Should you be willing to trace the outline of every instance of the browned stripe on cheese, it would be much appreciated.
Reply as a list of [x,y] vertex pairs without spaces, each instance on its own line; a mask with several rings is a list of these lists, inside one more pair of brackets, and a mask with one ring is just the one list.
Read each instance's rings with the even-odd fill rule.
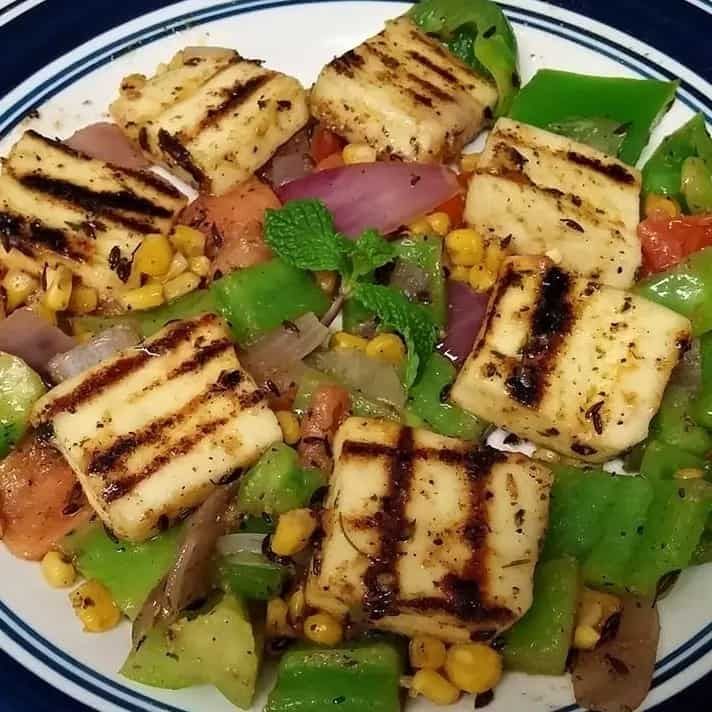
[[168,197],[179,200],[185,199],[185,195],[170,183],[159,176],[147,170],[138,170],[124,168],[120,169],[115,169],[115,177],[123,180],[124,174],[128,174],[135,180],[143,184]]
[[409,80],[419,85],[424,90],[437,99],[443,102],[455,101],[454,97],[449,94],[434,84],[409,72],[407,76]]
[[210,180],[200,167],[196,165],[189,150],[183,145],[177,136],[171,134],[164,129],[160,129],[158,133],[158,142],[161,150],[174,164],[187,172],[196,182],[200,187],[209,188],[210,184]]
[[438,75],[451,84],[459,86],[459,82],[456,76],[446,67],[444,67],[436,63],[426,56],[415,50],[408,50],[408,56],[412,59]]
[[364,59],[354,50],[350,50],[338,57],[337,57],[329,63],[330,67],[339,74],[352,78],[355,76],[355,70],[360,69],[364,63]]
[[197,349],[193,356],[180,364],[170,371],[167,378],[169,380],[198,370],[208,362],[217,357],[234,348],[233,342],[228,339],[222,339],[208,344]]
[[607,163],[595,157],[590,157],[575,151],[570,151],[565,155],[569,160],[575,163],[589,168],[607,177],[616,182],[629,185],[636,183],[636,176],[619,163]]
[[[397,453],[398,448],[380,443],[355,441],[345,441],[342,446],[341,458],[356,457],[394,457]],[[413,447],[411,455],[413,460],[421,460],[436,459],[446,464],[457,465],[465,464],[469,456],[468,451],[449,448],[439,448]]]
[[236,112],[241,106],[247,102],[275,76],[275,72],[271,72],[251,78],[245,82],[237,82],[231,87],[224,89],[225,100],[217,106],[208,110],[199,125],[199,130],[205,129],[218,121],[222,117],[230,112]]

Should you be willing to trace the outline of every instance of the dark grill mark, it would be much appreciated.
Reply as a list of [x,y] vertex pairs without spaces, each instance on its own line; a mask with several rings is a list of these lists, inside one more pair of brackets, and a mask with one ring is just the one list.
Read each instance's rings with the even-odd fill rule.
[[565,225],[571,229],[581,233],[585,232],[585,231],[581,224],[572,219],[568,218],[562,218],[560,221]]
[[185,197],[180,191],[167,181],[155,174],[148,171],[136,170],[124,168],[117,175],[118,179],[122,177],[121,173],[128,174],[138,181],[171,198],[180,199]]
[[159,146],[162,152],[171,159],[175,164],[184,170],[202,187],[209,187],[210,181],[204,172],[195,164],[189,151],[179,140],[164,129],[160,129],[158,135]]
[[414,100],[416,102],[425,106],[429,108],[433,108],[433,103],[431,98],[420,93],[412,89],[407,89],[408,92]]
[[235,345],[228,339],[213,342],[198,350],[193,357],[180,364],[171,371],[168,375],[169,380],[198,370],[204,365],[213,359],[232,349]]
[[376,56],[387,69],[394,70],[400,66],[400,62],[395,58],[382,51],[371,44],[367,44],[363,47],[369,52]]
[[38,220],[27,221],[24,217],[6,212],[0,212],[0,233],[3,239],[3,247],[6,249],[14,247],[23,252],[27,252],[27,247],[22,244],[23,239],[62,255],[78,261],[84,261],[93,254],[94,248],[90,239],[77,236],[70,240],[68,234],[57,228],[48,227]]
[[213,108],[207,111],[205,116],[200,123],[200,130],[204,129],[215,123],[226,114],[237,110],[250,99],[258,91],[274,77],[274,73],[271,72],[266,74],[252,78],[245,82],[238,82],[224,92],[226,98],[224,102]]
[[267,394],[261,389],[257,389],[247,393],[241,393],[238,398],[240,406],[243,410],[251,408],[259,404],[267,398]]
[[411,73],[407,74],[408,79],[417,84],[435,98],[443,102],[454,101],[454,98],[434,84]]
[[634,184],[636,181],[635,176],[619,164],[615,163],[607,164],[596,158],[592,158],[574,151],[569,151],[567,154],[567,159],[576,164],[588,167],[600,173],[617,182],[625,184]]
[[353,78],[355,74],[355,70],[361,68],[364,63],[364,59],[353,50],[350,50],[339,57],[333,59],[330,65],[337,73]]
[[426,56],[415,50],[410,50],[408,53],[409,57],[421,64],[444,79],[451,84],[458,85],[458,81],[454,74],[449,70],[437,64]]
[[[397,447],[393,447],[379,443],[347,441],[342,444],[342,457],[387,457],[392,458],[397,455]],[[418,460],[437,459],[447,464],[467,466],[470,452],[450,449],[424,448],[412,448],[411,459]]]
[[542,280],[538,301],[532,320],[531,331],[526,345],[523,350],[521,362],[505,383],[511,397],[526,406],[533,407],[539,403],[546,385],[546,379],[555,359],[556,353],[571,325],[572,317],[572,309],[568,297],[570,286],[570,277],[558,267],[551,267],[546,272]]
[[605,404],[603,400],[601,400],[590,407],[585,413],[586,419],[592,422],[595,432],[600,436],[603,432],[603,422],[601,414],[601,410]]
[[571,450],[576,453],[582,456],[587,456],[595,454],[597,450],[591,446],[575,441],[571,445]]

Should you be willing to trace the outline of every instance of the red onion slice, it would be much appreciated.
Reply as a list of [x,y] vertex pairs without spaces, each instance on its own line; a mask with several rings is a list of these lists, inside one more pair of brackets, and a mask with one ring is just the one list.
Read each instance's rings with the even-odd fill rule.
[[93,158],[105,161],[119,167],[132,170],[140,170],[148,168],[151,164],[142,154],[139,148],[129,139],[125,136],[119,127],[114,124],[106,122],[99,122],[80,129],[64,141],[66,145]]
[[377,162],[375,163],[351,165],[317,172],[279,187],[277,192],[282,201],[311,198],[320,199],[333,214],[336,228],[348,237],[356,237],[369,227],[387,234],[429,212],[459,192],[460,188],[456,175],[444,166],[417,163]]
[[447,284],[448,300],[448,321],[445,339],[437,346],[438,350],[458,367],[462,365],[470,353],[485,316],[490,293],[474,292],[466,283],[450,280]]

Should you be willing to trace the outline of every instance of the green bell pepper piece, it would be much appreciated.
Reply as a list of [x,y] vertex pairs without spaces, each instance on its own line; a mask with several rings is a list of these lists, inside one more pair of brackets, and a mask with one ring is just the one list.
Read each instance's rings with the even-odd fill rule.
[[235,338],[239,344],[247,344],[263,334],[279,326],[286,320],[291,320],[308,312],[313,312],[321,317],[329,307],[328,297],[318,286],[311,275],[290,265],[278,258],[270,261],[235,271],[213,283],[210,289],[221,313],[230,324]]
[[706,248],[693,253],[684,260],[668,270],[651,276],[637,284],[634,291],[642,296],[671,309],[689,318],[692,324],[693,335],[698,336],[712,330],[712,248]]
[[555,70],[544,69],[538,71],[514,99],[509,115],[512,119],[552,131],[577,121],[580,128],[583,119],[607,119],[627,128],[624,140],[617,154],[621,160],[631,165],[635,164],[650,138],[651,130],[673,101],[678,83],[646,79],[590,76]]
[[44,394],[46,390],[41,378],[21,359],[10,354],[0,352],[0,458],[4,457],[10,450],[22,437],[27,429],[32,407],[37,400]]
[[615,120],[602,117],[592,117],[594,118],[566,119],[561,121],[549,123],[547,127],[550,131],[570,138],[574,140],[588,145],[602,152],[612,156],[618,156],[627,134],[628,125]]
[[452,404],[442,395],[446,395],[455,378],[456,372],[455,367],[442,355],[434,353],[426,363],[418,380],[411,389],[406,409],[408,414],[425,423],[434,431],[443,435],[470,440],[478,440],[488,425],[458,406]]
[[533,674],[560,675],[564,673],[573,632],[580,587],[579,569],[574,558],[565,557],[540,563],[537,567],[534,579],[534,595],[532,607],[504,636],[503,658],[506,668]]
[[706,462],[703,458],[681,449],[677,446],[668,444],[654,439],[647,443],[640,466],[640,474],[650,481],[667,480],[672,479],[677,471],[684,468],[706,468]]
[[490,0],[421,0],[408,13],[411,18],[424,32],[436,36],[447,45],[451,52],[476,71],[492,78],[496,82],[498,93],[497,116],[505,115],[520,85],[517,40],[511,25],[499,6]]
[[681,174],[681,191],[686,205],[690,212],[695,214],[712,212],[712,172],[703,159],[691,156],[683,162]]
[[258,673],[262,645],[254,634],[246,606],[238,597],[226,594],[213,607],[194,616],[181,618],[171,626],[159,626],[150,631],[138,650],[132,650],[120,671],[125,677],[140,683],[166,689],[179,689],[202,684],[212,684],[232,703],[244,709],[249,708],[252,702]]
[[142,544],[112,539],[100,524],[92,524],[65,537],[61,545],[62,551],[73,557],[76,567],[85,578],[98,580],[106,586],[120,609],[131,619],[135,617],[151,591],[173,565],[181,539],[182,527],[173,527]]
[[700,382],[698,391],[693,400],[691,405],[690,414],[698,424],[708,429],[712,429],[712,333],[702,334],[699,341],[700,345]]
[[693,393],[688,389],[682,386],[672,385],[666,389],[660,408],[651,425],[651,433],[653,437],[667,444],[695,455],[702,456],[712,450],[712,434],[696,423],[691,416]]
[[258,462],[241,479],[237,500],[238,511],[257,516],[264,512],[270,515],[281,514],[287,511],[306,506],[316,490],[326,484],[323,473],[314,469],[306,469],[299,466],[297,454],[293,449],[282,443],[277,443],[268,449]]
[[225,589],[237,595],[253,600],[268,600],[280,595],[287,577],[288,573],[285,567],[270,561],[262,555],[250,552],[239,552],[234,554],[221,558],[218,564],[218,573]]
[[324,648],[305,645],[299,645],[288,650],[282,658],[279,666],[277,682],[268,699],[264,712],[323,712],[329,708],[343,712],[400,712],[401,708],[399,681],[404,667],[401,653],[397,646],[389,641],[376,639],[345,643],[335,648]]
[[688,122],[664,139],[643,167],[642,176],[643,195],[654,193],[672,197],[684,206],[686,203],[682,188],[682,171],[686,160],[692,157],[701,159],[708,174],[712,169],[712,140],[707,131],[703,114],[697,114]]
[[698,544],[693,553],[690,563],[691,566],[704,564],[712,562],[712,515],[709,515],[707,521],[705,528]]

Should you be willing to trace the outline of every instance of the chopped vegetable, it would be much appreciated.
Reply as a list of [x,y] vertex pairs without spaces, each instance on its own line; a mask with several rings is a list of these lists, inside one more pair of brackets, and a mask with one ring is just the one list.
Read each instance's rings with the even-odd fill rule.
[[703,456],[712,450],[712,433],[696,423],[691,414],[693,392],[683,386],[671,385],[666,389],[660,408],[651,425],[651,434],[660,441],[679,449],[698,456]]
[[80,128],[62,143],[93,158],[101,160],[126,169],[135,170],[147,169],[151,164],[141,152],[140,148],[129,139],[116,124],[105,122],[99,122]]
[[317,165],[332,155],[336,154],[340,155],[345,143],[338,135],[319,124],[313,132],[311,143],[311,157]]
[[[513,119],[555,132],[557,128],[568,128],[564,134],[581,141],[584,137],[581,129],[583,120],[592,121],[591,126],[600,126],[601,119],[618,122],[618,131],[626,129],[623,143],[616,155],[626,163],[635,164],[649,140],[651,130],[673,101],[677,87],[677,82],[666,82],[657,80],[591,76],[555,70],[546,69],[538,71],[514,99],[509,115]],[[600,141],[599,132],[588,132],[588,138]],[[571,128],[576,128],[578,135],[571,134]]]
[[447,283],[448,314],[445,339],[438,345],[438,350],[449,360],[457,366],[461,366],[470,354],[485,316],[490,293],[473,291],[466,283],[450,280]]
[[669,217],[663,212],[657,212],[639,223],[637,231],[640,239],[643,256],[643,270],[645,274],[657,273],[674,266],[691,254],[712,245],[712,215],[684,216]]
[[251,552],[240,552],[222,558],[218,565],[219,575],[225,588],[234,594],[250,600],[268,600],[280,595],[288,574],[285,567],[270,561],[263,555]]
[[606,154],[613,156],[618,155],[628,132],[629,125],[612,119],[601,117],[592,117],[590,118],[575,118],[549,123],[547,129],[553,132],[570,138],[574,140],[588,145]]
[[653,439],[648,442],[643,451],[642,460],[639,467],[640,473],[650,481],[654,481],[673,478],[677,471],[687,468],[704,468],[706,463],[703,458],[681,449],[676,446]]
[[700,351],[699,358],[699,382],[697,386],[697,391],[690,408],[690,414],[697,423],[712,430],[712,335],[706,334],[699,338],[699,347]]
[[347,643],[331,649],[305,645],[300,645],[287,651],[280,662],[277,683],[270,696],[264,712],[319,712],[337,705],[339,712],[362,712],[367,709],[373,712],[397,712],[401,710],[399,681],[403,668],[402,656],[396,645],[385,640],[374,639]]

